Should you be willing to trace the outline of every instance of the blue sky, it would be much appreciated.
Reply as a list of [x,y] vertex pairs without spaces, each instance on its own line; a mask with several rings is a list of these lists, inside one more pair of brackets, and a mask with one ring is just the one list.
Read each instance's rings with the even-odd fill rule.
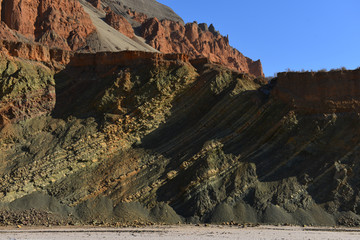
[[343,66],[349,69],[360,67],[360,0],[276,0],[272,1],[266,0],[224,0],[220,1],[210,0],[157,0],[170,7],[187,22],[198,22],[213,23],[216,29],[224,35],[229,35],[230,44],[244,54],[254,60],[261,59],[265,75],[272,76],[277,72],[282,72],[289,68],[293,70],[313,70],[338,68]]

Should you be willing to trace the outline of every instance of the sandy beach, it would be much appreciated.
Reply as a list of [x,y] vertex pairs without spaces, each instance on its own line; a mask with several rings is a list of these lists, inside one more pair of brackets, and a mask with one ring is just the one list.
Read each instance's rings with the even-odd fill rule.
[[194,240],[207,239],[240,239],[263,240],[307,240],[311,239],[322,240],[345,240],[360,239],[360,229],[350,228],[314,228],[292,227],[284,227],[264,226],[249,228],[245,228],[222,226],[159,226],[157,227],[131,228],[46,228],[0,229],[0,239],[9,240],[72,240],[84,239],[93,240],[104,239],[108,240],[123,239],[141,240],[150,239],[165,239],[178,240],[190,239]]

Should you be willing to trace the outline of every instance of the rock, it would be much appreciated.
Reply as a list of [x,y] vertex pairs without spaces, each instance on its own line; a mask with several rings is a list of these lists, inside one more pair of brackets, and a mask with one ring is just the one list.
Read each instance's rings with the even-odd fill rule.
[[10,29],[9,28],[4,22],[0,22],[0,39],[11,41],[17,41],[18,39],[15,35],[14,31],[13,31]]
[[328,113],[360,111],[360,103],[359,99],[360,93],[360,82],[357,80],[360,79],[360,70],[356,70],[352,71],[348,70],[342,71],[318,72],[306,72],[302,73],[298,72],[289,72],[279,73],[276,86],[273,92],[273,96],[281,100],[294,106],[296,109],[312,113]]
[[145,14],[140,12],[140,13],[135,11],[131,11],[129,8],[126,12],[131,18],[132,19],[137,22],[142,23],[149,17]]
[[199,27],[202,31],[206,31],[205,32],[209,30],[208,27],[209,26],[205,23],[201,23],[200,22]]
[[192,58],[206,57],[212,62],[220,64],[240,72],[249,73],[256,76],[264,76],[260,60],[254,61],[246,57],[237,50],[230,46],[228,38],[221,35],[211,24],[208,29],[206,24],[201,24],[201,27],[195,22],[186,24],[185,26],[177,22],[166,20],[159,20],[156,18],[151,18],[142,23],[140,33],[143,38],[145,38],[148,44],[158,50],[165,53],[181,53],[188,54]]
[[73,56],[69,64],[71,66],[79,67],[92,66],[112,66],[116,65],[129,66],[135,65],[143,63],[148,63],[160,61],[171,61],[175,62],[178,61],[189,62],[188,56],[183,54],[165,54],[148,52],[134,51],[123,51],[121,52],[101,52],[94,54],[80,53]]
[[49,64],[58,64],[63,65],[68,64],[70,60],[71,52],[60,49],[52,49],[42,45],[38,44],[24,43],[26,42],[10,41],[4,40],[0,42],[0,48],[3,54],[10,56],[42,62],[45,62]]
[[134,32],[133,28],[130,23],[126,20],[126,18],[111,11],[106,13],[105,22],[107,23],[114,28],[125,35],[130,38],[133,38],[134,36]]
[[59,0],[52,1],[48,0],[20,1],[21,0],[2,0],[2,6],[8,10],[2,12],[6,13],[1,19],[8,27],[22,34],[28,38],[49,46],[56,47],[68,50],[76,50],[85,44],[85,38],[95,30],[95,29],[88,15],[84,11],[78,1],[72,0],[67,0],[63,1]]
[[90,3],[96,8],[100,10],[102,10],[102,7],[101,0],[86,0]]
[[[37,65],[21,61],[15,61],[1,59],[0,66],[2,70],[2,77],[0,81],[1,88],[0,93],[0,129],[4,127],[7,123],[15,122],[29,118],[48,114],[55,108],[55,93],[54,80],[51,71],[47,68],[45,66]],[[22,80],[13,82],[13,75],[15,72],[18,78]]]

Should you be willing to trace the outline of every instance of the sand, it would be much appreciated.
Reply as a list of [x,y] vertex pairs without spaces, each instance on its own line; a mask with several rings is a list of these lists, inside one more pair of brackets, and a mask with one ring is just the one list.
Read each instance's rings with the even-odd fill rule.
[[106,239],[110,240],[117,239],[131,239],[135,240],[156,239],[164,239],[179,240],[190,239],[194,240],[207,239],[235,239],[288,240],[310,240],[314,239],[319,240],[340,240],[344,239],[351,240],[360,239],[360,229],[346,229],[324,228],[281,227],[263,226],[251,228],[247,228],[216,226],[207,227],[201,226],[161,226],[157,227],[133,228],[59,228],[37,229],[0,229],[0,239],[13,240],[67,240],[84,239],[91,240]]

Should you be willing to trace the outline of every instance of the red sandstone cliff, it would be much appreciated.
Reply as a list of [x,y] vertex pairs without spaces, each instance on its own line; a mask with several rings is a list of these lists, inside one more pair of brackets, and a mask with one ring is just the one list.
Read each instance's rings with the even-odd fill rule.
[[262,66],[259,60],[254,62],[229,45],[228,37],[224,37],[220,33],[216,31],[212,25],[208,28],[206,24],[189,23],[184,26],[179,23],[167,20],[159,20],[155,18],[145,20],[141,27],[141,36],[146,39],[147,43],[159,51],[166,53],[183,53],[187,54],[192,58],[206,57],[210,59],[210,61],[223,65],[235,70],[252,74],[256,76],[263,76]]
[[89,16],[84,11],[79,2],[75,0],[33,0],[29,1],[15,0],[0,0],[2,6],[1,17],[1,21],[11,29],[14,30],[23,35],[27,38],[52,47],[56,47],[68,50],[75,50],[84,45],[86,37],[95,30]]

